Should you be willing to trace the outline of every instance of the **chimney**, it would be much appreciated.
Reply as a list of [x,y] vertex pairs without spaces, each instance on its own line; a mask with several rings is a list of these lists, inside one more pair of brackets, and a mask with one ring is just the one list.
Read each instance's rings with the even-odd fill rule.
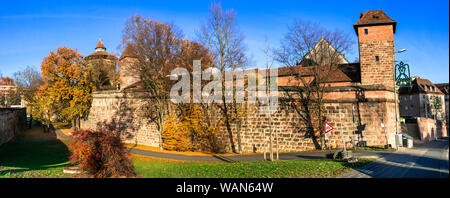
[[362,18],[363,14],[364,13],[360,12],[360,18]]
[[296,62],[296,66],[299,65],[299,61],[297,59]]

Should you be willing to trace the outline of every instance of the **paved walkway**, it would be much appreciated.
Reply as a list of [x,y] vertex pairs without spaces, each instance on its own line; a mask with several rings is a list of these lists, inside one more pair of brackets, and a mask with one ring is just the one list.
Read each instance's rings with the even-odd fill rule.
[[449,178],[449,145],[448,138],[416,145],[414,149],[409,149],[392,153],[382,154],[382,158],[356,170],[342,175],[341,178]]
[[[171,159],[178,160],[198,161],[221,162],[247,161],[262,161],[264,158],[263,154],[250,154],[240,155],[238,154],[230,156],[213,155],[209,156],[202,156],[188,155],[167,153],[159,152],[137,149],[131,149],[131,153],[147,156],[154,157]],[[279,160],[294,160],[317,159],[323,159],[330,158],[328,157],[334,153],[328,151],[326,152],[306,152],[284,153],[279,153]],[[353,151],[354,157],[374,158],[378,158],[388,153],[393,153],[388,151]],[[267,159],[269,156],[267,153]],[[273,156],[276,158],[276,155]]]
[[[131,153],[145,156],[161,158],[177,160],[196,161],[221,162],[247,161],[261,161],[264,159],[263,154],[250,154],[240,155],[238,154],[229,156],[215,155],[206,156],[177,154],[171,153],[152,151],[134,148],[130,148]],[[330,157],[334,153],[329,151],[323,152],[307,152],[285,153],[279,153],[279,160],[294,160],[317,159],[325,159]],[[389,153],[394,153],[391,151],[353,151],[353,155],[356,157],[373,158],[379,158]],[[66,139],[69,137],[58,129],[57,128],[56,133],[60,138]],[[267,153],[267,159],[269,156]],[[273,156],[276,158],[276,155]]]

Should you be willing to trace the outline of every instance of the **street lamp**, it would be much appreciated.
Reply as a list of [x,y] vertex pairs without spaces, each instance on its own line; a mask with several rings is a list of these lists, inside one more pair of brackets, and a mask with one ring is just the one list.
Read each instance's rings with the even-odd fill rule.
[[[397,138],[398,132],[398,121],[397,104],[396,86],[396,68],[394,55],[397,53],[401,53],[406,51],[406,49],[401,49],[401,50],[394,52],[393,56],[392,54],[393,63],[393,67],[394,73],[393,72],[394,84],[394,96],[395,112],[396,126],[395,130],[396,134],[396,138]],[[396,143],[397,151],[398,149],[398,142],[397,141]]]

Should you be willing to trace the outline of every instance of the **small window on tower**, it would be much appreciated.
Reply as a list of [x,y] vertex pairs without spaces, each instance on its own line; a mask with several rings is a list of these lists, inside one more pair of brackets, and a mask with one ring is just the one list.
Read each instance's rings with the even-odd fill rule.
[[368,32],[368,29],[364,29],[364,32],[367,36]]
[[379,60],[379,56],[375,56],[376,61],[378,62]]

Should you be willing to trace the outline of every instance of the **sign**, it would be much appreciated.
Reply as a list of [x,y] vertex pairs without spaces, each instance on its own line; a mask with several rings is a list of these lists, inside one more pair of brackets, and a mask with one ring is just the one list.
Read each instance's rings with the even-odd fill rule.
[[396,78],[396,85],[400,87],[409,87],[411,84],[410,71],[409,64],[406,64],[401,61],[399,64],[396,64],[396,70],[395,68]]
[[326,134],[334,129],[334,127],[332,127],[329,123],[325,121],[324,129],[324,133]]

